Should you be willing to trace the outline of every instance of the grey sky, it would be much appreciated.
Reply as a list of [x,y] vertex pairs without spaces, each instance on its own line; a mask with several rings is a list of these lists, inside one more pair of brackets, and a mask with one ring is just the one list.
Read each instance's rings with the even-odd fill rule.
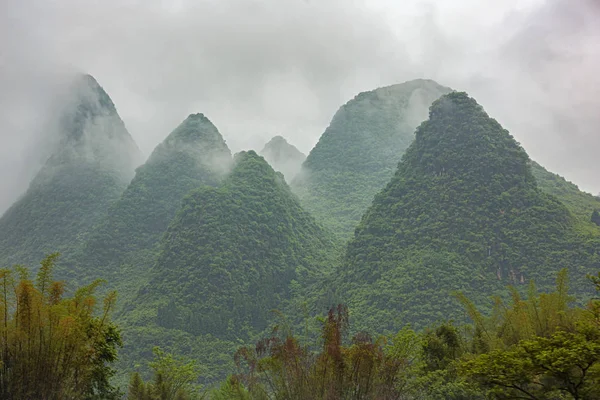
[[420,77],[436,79],[441,84],[469,92],[522,143],[531,156],[555,172],[561,173],[587,191],[600,192],[596,161],[600,145],[600,39],[600,8],[598,0],[205,0],[190,1],[124,0],[0,0],[0,212],[23,191],[41,161],[37,144],[44,143],[44,122],[52,115],[53,94],[65,71],[90,72],[108,92],[131,133],[145,155],[190,113],[201,112],[207,115],[221,131],[233,151],[261,147],[272,135],[281,134],[307,154],[339,106],[359,92]]

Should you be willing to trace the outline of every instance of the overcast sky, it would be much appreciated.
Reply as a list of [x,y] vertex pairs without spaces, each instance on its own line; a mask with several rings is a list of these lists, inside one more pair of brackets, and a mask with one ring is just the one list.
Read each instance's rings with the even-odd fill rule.
[[135,140],[146,155],[190,113],[203,112],[216,124],[233,151],[261,147],[270,137],[281,133],[306,154],[318,140],[337,108],[359,92],[416,78],[432,78],[444,85],[469,92],[520,141],[533,158],[591,192],[600,192],[597,162],[600,145],[600,0],[295,0],[0,0],[0,212],[24,190],[30,177],[40,165],[38,144],[44,141],[44,124],[52,110],[54,87],[65,70],[92,73],[109,94]]

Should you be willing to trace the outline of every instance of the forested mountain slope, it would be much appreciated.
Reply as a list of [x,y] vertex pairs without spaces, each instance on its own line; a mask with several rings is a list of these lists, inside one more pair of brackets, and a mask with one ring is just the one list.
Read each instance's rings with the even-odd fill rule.
[[46,254],[61,250],[66,258],[82,243],[92,227],[102,219],[111,203],[119,197],[133,176],[135,166],[142,160],[138,149],[119,116],[111,99],[94,78],[88,75],[82,75],[75,78],[68,92],[56,132],[49,126],[50,133],[57,134],[56,146],[48,160],[35,177],[26,192],[0,219],[0,255],[3,265],[18,263],[37,263]]
[[266,144],[260,153],[273,168],[273,169],[282,173],[286,179],[287,182],[291,182],[299,172],[302,164],[307,157],[294,146],[287,142],[287,140],[281,136],[275,136]]
[[140,289],[136,298],[125,306],[122,316],[128,335],[136,339],[124,348],[125,362],[145,357],[154,344],[160,343],[168,348],[198,356],[201,362],[211,365],[213,374],[224,373],[219,364],[232,362],[227,356],[238,345],[262,332],[275,317],[273,309],[282,310],[298,290],[323,277],[331,268],[335,254],[332,236],[316,223],[315,219],[304,210],[285,182],[282,174],[275,172],[264,159],[253,151],[236,154],[233,171],[218,188],[204,187],[190,191],[160,242],[160,253],[150,273],[150,281]]
[[158,325],[199,334],[212,334],[216,336],[243,336],[243,332],[248,329],[258,332],[265,328],[272,308],[280,307],[290,296],[290,284],[293,280],[304,281],[312,275],[324,272],[333,243],[329,236],[299,204],[297,199],[290,191],[281,174],[275,172],[262,157],[252,151],[239,153],[236,157],[234,170],[218,188],[205,187],[192,191],[185,199],[182,206],[162,240],[160,253],[152,271],[152,277],[148,285],[142,289],[136,303],[145,308],[152,306]]
[[584,230],[590,230],[600,232],[597,224],[592,221],[592,215],[595,211],[600,210],[600,198],[588,193],[582,191],[574,184],[566,180],[562,177],[547,170],[536,162],[531,163],[532,172],[538,183],[540,189],[549,194],[553,195],[563,203],[579,221]]
[[579,281],[587,273],[599,269],[600,236],[578,232],[576,219],[562,203],[538,188],[530,167],[528,155],[499,123],[487,115],[482,107],[464,93],[452,93],[442,97],[431,106],[429,119],[421,124],[416,132],[416,138],[403,157],[393,178],[384,190],[379,193],[361,221],[353,240],[349,243],[344,261],[337,274],[339,294],[349,304],[359,328],[394,329],[408,322],[418,327],[450,318],[465,319],[458,302],[448,301],[449,292],[460,290],[482,305],[492,295],[501,291],[509,284],[526,286],[533,279],[543,288],[551,286],[558,270],[566,267]]
[[451,90],[430,80],[415,80],[404,83],[361,93],[340,108],[302,166],[302,174],[292,184],[293,189],[300,197],[305,207],[344,238],[350,237],[364,212],[372,202],[374,195],[383,188],[392,176],[401,156],[414,138],[414,131],[418,124],[427,118],[427,111],[432,102]]
[[157,146],[147,161],[136,170],[135,176],[120,198],[110,209],[108,215],[92,234],[83,251],[83,265],[92,270],[81,271],[83,275],[106,278],[110,278],[112,282],[121,282],[125,279],[139,281],[139,274],[147,271],[154,260],[155,254],[154,247],[166,230],[185,196],[190,190],[205,185],[216,186],[231,166],[231,154],[223,138],[215,126],[202,114],[191,114],[161,143]]

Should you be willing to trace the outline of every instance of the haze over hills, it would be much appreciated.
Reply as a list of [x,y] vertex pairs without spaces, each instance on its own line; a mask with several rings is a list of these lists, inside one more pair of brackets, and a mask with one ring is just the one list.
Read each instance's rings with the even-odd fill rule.
[[46,254],[57,251],[70,255],[72,250],[82,243],[92,227],[103,218],[111,202],[119,197],[133,175],[135,166],[141,161],[141,156],[110,98],[91,75],[82,75],[74,78],[68,91],[58,127],[47,127],[56,137],[48,141],[56,144],[49,158],[30,184],[25,194],[5,212],[0,221],[0,257],[6,265],[18,263],[37,263]]
[[[534,280],[547,291],[561,268],[568,267],[580,302],[589,297],[582,280],[600,267],[600,200],[531,161],[520,145],[467,94],[452,91],[430,80],[418,80],[362,93],[341,108],[307,159],[281,136],[274,137],[263,149],[264,158],[253,151],[242,152],[233,157],[221,133],[203,114],[191,114],[158,145],[146,162],[134,171],[139,154],[109,98],[92,77],[80,78],[61,124],[57,147],[26,193],[0,220],[0,256],[9,263],[37,261],[54,250],[63,252],[59,275],[82,284],[102,277],[121,293],[115,316],[125,339],[119,366],[119,381],[123,386],[127,374],[149,361],[154,345],[198,360],[204,369],[203,382],[214,383],[233,371],[233,351],[263,336],[302,329],[304,339],[315,336],[314,328],[333,303],[348,303],[354,329],[378,334],[394,334],[407,323],[418,329],[452,318],[463,323],[465,316],[459,303],[451,299],[451,291],[462,291],[481,306],[493,295],[505,295],[509,283],[521,290]],[[356,231],[343,249],[339,239],[348,237]]]
[[144,277],[156,254],[155,246],[167,228],[186,194],[191,190],[205,185],[216,186],[228,171],[231,163],[231,154],[223,138],[215,126],[202,114],[192,114],[185,119],[162,143],[158,145],[146,162],[136,170],[135,176],[122,195],[111,207],[106,217],[91,235],[83,250],[82,265],[86,265],[87,271],[78,271],[85,276],[104,277],[116,282],[130,281],[139,283],[139,279]]
[[506,285],[526,285],[533,280],[545,288],[553,284],[556,274],[562,268],[567,268],[577,282],[599,268],[600,236],[579,229],[578,221],[558,199],[540,190],[532,173],[527,154],[501,125],[486,114],[482,107],[464,93],[451,93],[434,102],[430,110],[430,117],[417,128],[415,140],[404,155],[392,180],[377,196],[363,218],[348,246],[345,260],[338,271],[338,289],[341,296],[355,313],[358,329],[394,330],[407,323],[420,327],[451,318],[461,319],[461,304],[447,300],[452,291],[462,291],[479,304],[485,304],[490,294],[502,292]]
[[452,90],[429,80],[416,80],[361,93],[340,108],[302,166],[302,173],[292,184],[292,188],[300,197],[304,206],[344,239],[350,237],[356,225],[378,191],[382,189],[391,177],[402,155],[413,139],[415,127],[427,117],[427,111],[432,102]]
[[281,136],[275,136],[268,142],[264,146],[260,153],[271,166],[277,171],[281,172],[285,177],[287,182],[292,182],[300,171],[302,164],[306,158],[306,155],[301,152],[294,146],[287,142],[285,138]]

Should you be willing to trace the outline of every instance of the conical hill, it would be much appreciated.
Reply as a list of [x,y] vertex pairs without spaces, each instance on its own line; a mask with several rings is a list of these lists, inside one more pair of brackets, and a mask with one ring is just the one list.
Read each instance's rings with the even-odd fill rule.
[[393,174],[402,155],[414,138],[414,130],[427,116],[428,109],[432,102],[444,94],[449,93],[450,89],[430,80],[416,80],[361,93],[340,108],[323,134],[303,164],[301,174],[292,184],[293,189],[300,197],[306,208],[342,237],[349,239],[361,217],[371,203],[375,194],[382,190]]
[[264,159],[253,151],[236,154],[234,169],[219,188],[206,187],[192,191],[185,199],[181,208],[161,241],[161,250],[153,269],[150,283],[142,288],[135,304],[146,311],[145,321],[152,320],[161,327],[180,330],[198,335],[207,334],[223,338],[244,337],[263,330],[272,316],[272,309],[281,309],[292,294],[292,283],[305,283],[329,265],[333,243],[329,236],[301,206],[284,181],[282,174],[275,172]]
[[277,171],[281,172],[285,177],[287,182],[291,182],[299,172],[302,164],[307,157],[282,136],[275,136],[266,144],[259,154]]
[[359,327],[376,327],[380,330],[395,329],[407,322],[419,327],[449,318],[464,319],[461,305],[450,296],[453,291],[463,291],[479,304],[489,304],[490,296],[503,292],[508,284],[524,288],[533,280],[543,287],[551,286],[559,269],[566,268],[580,280],[599,266],[599,245],[598,236],[581,237],[576,229],[576,220],[562,203],[539,189],[532,174],[528,155],[505,129],[496,121],[488,116],[480,105],[465,93],[452,93],[442,97],[431,105],[429,119],[421,124],[416,132],[416,139],[406,152],[394,176],[385,189],[378,194],[357,228],[354,239],[348,245],[345,261],[339,271],[339,292],[355,312]]
[[35,177],[26,192],[0,219],[0,259],[5,266],[17,263],[37,263],[46,254],[58,251],[68,258],[84,241],[90,231],[105,215],[109,205],[119,197],[133,176],[135,166],[140,162],[142,156],[119,116],[111,99],[94,78],[88,75],[81,75],[74,79],[64,99],[58,126],[48,127],[49,132],[55,136],[47,141],[55,144],[47,161]]
[[114,273],[116,281],[121,281],[124,276],[139,281],[141,271],[135,266],[145,266],[146,272],[155,256],[155,246],[167,228],[186,194],[192,189],[206,185],[216,186],[229,169],[231,162],[231,154],[223,138],[215,126],[202,114],[192,114],[183,121],[162,143],[157,146],[147,161],[137,169],[135,176],[120,198],[111,208],[108,215],[91,236],[84,249],[84,265],[92,269],[86,272],[109,280]]

